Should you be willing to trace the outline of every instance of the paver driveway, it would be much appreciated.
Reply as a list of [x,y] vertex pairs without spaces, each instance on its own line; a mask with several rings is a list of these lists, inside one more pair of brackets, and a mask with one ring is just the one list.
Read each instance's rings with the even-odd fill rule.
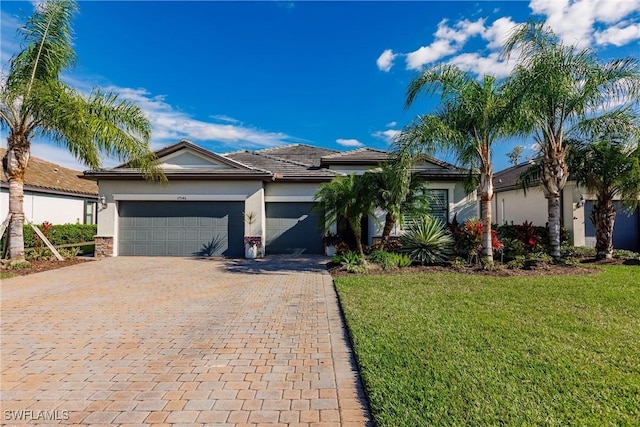
[[343,327],[331,278],[325,271],[323,258],[296,259],[272,258],[261,260],[217,260],[117,257],[2,281],[2,339],[1,352],[2,424],[24,424],[239,425],[344,426],[367,425],[369,418]]

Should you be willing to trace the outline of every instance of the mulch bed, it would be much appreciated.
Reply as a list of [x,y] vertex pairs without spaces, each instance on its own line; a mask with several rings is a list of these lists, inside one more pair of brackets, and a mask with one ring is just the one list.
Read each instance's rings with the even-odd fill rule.
[[29,261],[30,266],[28,267],[18,269],[2,270],[7,271],[15,275],[26,275],[44,271],[52,270],[69,266],[90,261],[89,259],[79,258],[75,258],[71,259],[66,259],[62,261],[53,260],[49,260]]
[[[549,264],[543,264],[530,269],[509,269],[505,267],[500,267],[492,269],[484,269],[478,266],[459,268],[441,265],[433,266],[413,266],[401,269],[387,270],[383,270],[380,266],[373,264],[369,264],[368,275],[404,274],[454,272],[470,274],[478,274],[501,277],[517,276],[570,275],[590,275],[600,273],[602,270],[595,267],[599,265],[640,265],[640,262],[632,260],[625,260],[615,258],[611,260],[596,260],[592,258],[584,258],[577,266]],[[347,276],[355,274],[341,269],[337,264],[331,262],[326,265],[332,276]]]

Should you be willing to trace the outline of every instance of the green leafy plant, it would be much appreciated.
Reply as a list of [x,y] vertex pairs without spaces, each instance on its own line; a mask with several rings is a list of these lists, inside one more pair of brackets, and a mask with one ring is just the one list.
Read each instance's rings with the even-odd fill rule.
[[58,251],[63,258],[67,259],[72,259],[77,257],[81,252],[81,251],[80,247],[71,247],[69,248],[62,248],[58,250]]
[[[614,249],[613,253],[613,257],[616,258],[628,260],[640,260],[640,253],[633,252],[633,251],[618,249]],[[594,250],[595,252],[595,247]]]
[[405,254],[401,254],[379,250],[374,250],[368,257],[369,261],[379,265],[385,270],[387,270],[406,267],[411,265],[412,262],[410,257]]
[[348,251],[343,253],[337,254],[331,260],[347,271],[353,273],[366,273],[367,271],[366,262],[364,256],[356,252]]
[[402,251],[408,254],[411,260],[423,264],[432,264],[441,263],[447,261],[453,253],[454,245],[454,240],[441,221],[435,218],[428,216],[424,216],[415,220],[408,228],[407,232],[402,238]]
[[54,257],[50,250],[46,247],[42,246],[38,246],[34,248],[25,252],[25,259],[29,261],[38,261],[54,259]]

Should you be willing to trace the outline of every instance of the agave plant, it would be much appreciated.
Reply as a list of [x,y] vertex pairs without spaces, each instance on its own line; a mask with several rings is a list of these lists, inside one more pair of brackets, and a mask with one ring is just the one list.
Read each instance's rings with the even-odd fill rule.
[[453,253],[454,243],[454,239],[446,229],[444,223],[438,219],[430,216],[424,216],[417,219],[409,225],[408,230],[402,238],[402,251],[407,252],[410,258],[414,261],[423,264],[429,264],[440,263],[448,260]]

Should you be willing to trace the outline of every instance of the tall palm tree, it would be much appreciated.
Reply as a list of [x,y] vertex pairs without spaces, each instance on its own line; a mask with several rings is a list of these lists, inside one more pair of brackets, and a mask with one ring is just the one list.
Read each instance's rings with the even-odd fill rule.
[[374,202],[370,196],[369,181],[361,176],[351,174],[347,176],[340,176],[335,178],[329,182],[321,184],[314,196],[314,201],[318,202],[317,209],[324,213],[324,219],[325,231],[328,231],[332,224],[337,224],[338,220],[342,218],[347,221],[348,224],[355,236],[357,250],[360,254],[364,254],[361,236],[361,228],[362,218],[373,213]]
[[151,134],[151,126],[141,109],[128,101],[121,101],[114,94],[96,90],[85,96],[60,80],[61,73],[72,65],[76,57],[72,44],[71,20],[78,7],[74,0],[50,0],[37,5],[34,14],[20,30],[24,38],[22,50],[12,57],[8,74],[2,81],[0,96],[0,125],[8,130],[7,151],[3,161],[9,184],[9,212],[11,216],[9,238],[9,255],[11,259],[24,259],[24,241],[22,227],[24,221],[23,200],[24,175],[29,163],[31,139],[36,135],[41,135],[62,146],[66,146],[75,157],[91,168],[99,168],[101,153],[131,162],[132,167],[139,167],[147,177],[164,180],[164,176],[157,166],[148,142]]
[[606,106],[637,101],[640,77],[636,58],[617,59],[602,65],[591,48],[578,50],[575,46],[564,46],[551,29],[541,22],[530,21],[516,27],[504,47],[504,53],[507,57],[519,49],[519,60],[513,72],[510,89],[520,101],[520,110],[526,118],[541,153],[542,160],[540,177],[548,203],[548,222],[552,257],[557,259],[560,255],[560,195],[570,175],[566,159],[569,148],[565,141],[580,129],[580,123],[587,119],[608,114]]
[[596,201],[590,216],[596,231],[596,250],[598,259],[610,259],[613,255],[613,232],[616,214],[613,196],[619,196],[622,207],[632,211],[638,206],[640,195],[640,127],[638,117],[628,112],[619,112],[618,116],[604,127],[598,126],[589,133],[588,137],[580,141],[572,142],[568,158],[568,164],[577,183],[596,195]]
[[411,106],[419,93],[425,91],[429,94],[441,93],[441,101],[437,110],[434,114],[419,116],[416,121],[405,129],[396,142],[397,151],[415,155],[424,152],[431,154],[438,149],[453,152],[460,163],[478,171],[479,175],[479,190],[481,202],[481,215],[483,219],[483,261],[488,264],[493,263],[493,252],[491,234],[492,213],[491,204],[494,189],[493,180],[492,146],[495,141],[518,133],[518,117],[503,82],[490,75],[485,75],[481,80],[477,80],[470,75],[453,66],[444,64],[429,69],[410,83],[407,92],[406,107]]

